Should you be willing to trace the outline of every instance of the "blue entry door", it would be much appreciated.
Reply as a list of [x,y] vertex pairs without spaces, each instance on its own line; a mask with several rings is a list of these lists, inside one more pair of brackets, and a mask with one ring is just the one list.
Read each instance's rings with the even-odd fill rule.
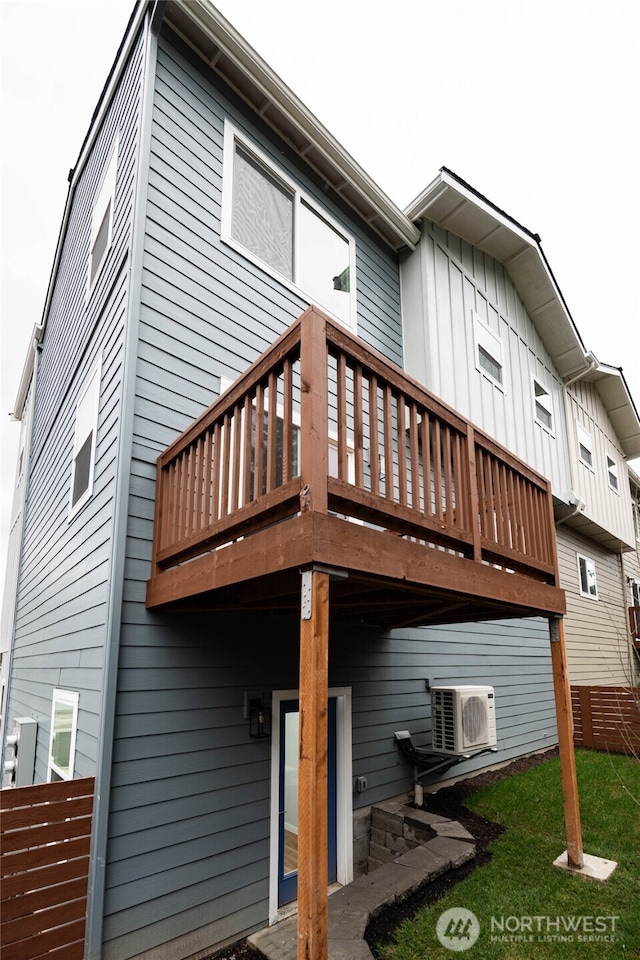
[[[278,906],[280,907],[297,899],[298,854],[298,767],[299,745],[299,700],[287,700],[280,703],[280,731],[278,833]],[[336,706],[337,698],[333,697],[329,699],[328,724],[328,878],[331,883],[337,879],[337,827]]]

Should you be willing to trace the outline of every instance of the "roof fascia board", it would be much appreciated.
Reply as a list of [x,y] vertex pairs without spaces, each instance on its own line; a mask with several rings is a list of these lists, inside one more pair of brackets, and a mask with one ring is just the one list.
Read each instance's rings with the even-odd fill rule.
[[533,233],[498,208],[455,175],[443,167],[438,175],[404,211],[413,220],[429,216],[429,210],[448,190],[452,190],[463,199],[491,217],[497,224],[513,234],[535,254],[538,267],[545,276],[553,292],[553,296],[559,305],[566,324],[570,331],[576,347],[583,356],[587,367],[589,355],[542,249],[539,236]]
[[537,237],[495,206],[458,178],[443,168],[438,175],[405,210],[405,214],[413,221],[428,215],[428,209],[449,189],[453,190],[470,203],[484,212],[517,236],[522,242],[532,246],[537,246]]
[[[593,381],[608,414],[613,421],[626,408],[629,418],[633,423],[633,428],[625,438],[618,438],[626,444],[630,451],[625,454],[632,459],[640,455],[640,417],[623,372],[622,368],[599,363],[592,374],[584,379]],[[598,389],[599,383],[606,379],[614,386],[614,396],[607,397],[606,393]]]
[[243,72],[315,149],[319,151],[351,186],[365,197],[375,212],[395,233],[402,244],[414,249],[420,237],[420,231],[412,222],[375,183],[272,69],[208,0],[173,0],[212,43],[214,43]]

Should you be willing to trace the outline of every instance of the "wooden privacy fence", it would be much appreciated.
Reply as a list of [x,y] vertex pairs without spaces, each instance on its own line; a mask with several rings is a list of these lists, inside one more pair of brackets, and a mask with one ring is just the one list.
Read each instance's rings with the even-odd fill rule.
[[0,960],[83,960],[88,870],[94,787],[94,778],[85,778],[0,791],[0,905],[2,917],[0,931]]
[[575,745],[621,753],[640,755],[640,687],[590,686],[572,685],[571,690]]

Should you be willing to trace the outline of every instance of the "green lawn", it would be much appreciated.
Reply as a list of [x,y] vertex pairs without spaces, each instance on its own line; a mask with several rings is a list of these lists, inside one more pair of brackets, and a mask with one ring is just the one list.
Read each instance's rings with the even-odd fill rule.
[[[445,910],[462,907],[473,912],[480,923],[480,933],[474,945],[460,954],[466,957],[506,960],[546,957],[550,960],[618,958],[640,958],[640,763],[635,759],[584,750],[577,751],[578,777],[585,853],[617,861],[618,867],[606,884],[571,876],[552,866],[553,860],[566,848],[559,761],[555,759],[472,794],[467,805],[476,813],[506,826],[506,832],[491,845],[492,861],[476,870],[441,900],[401,925],[397,932],[396,943],[379,949],[382,960],[443,960],[457,954],[441,945],[436,936],[436,923]],[[468,940],[463,935],[448,942],[466,948]],[[450,933],[468,933],[464,922],[449,929]]]

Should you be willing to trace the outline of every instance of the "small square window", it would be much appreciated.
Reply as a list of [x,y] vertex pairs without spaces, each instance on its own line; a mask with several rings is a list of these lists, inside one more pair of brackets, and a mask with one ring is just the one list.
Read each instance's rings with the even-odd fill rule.
[[608,483],[611,489],[618,493],[620,492],[619,487],[619,482],[618,467],[614,458],[607,454],[606,458]]
[[579,425],[581,424],[576,424],[577,439],[578,445],[578,455],[581,462],[593,470],[593,463],[594,463],[592,442],[590,434]]
[[577,555],[579,576],[580,594],[593,599],[598,599],[596,570],[594,561],[581,555]]
[[48,781],[73,779],[74,773],[75,749],[77,729],[79,693],[54,688],[53,695],[48,770]]
[[534,378],[534,397],[535,417],[538,422],[550,431],[553,429],[553,412],[552,399],[549,392],[538,380]]

